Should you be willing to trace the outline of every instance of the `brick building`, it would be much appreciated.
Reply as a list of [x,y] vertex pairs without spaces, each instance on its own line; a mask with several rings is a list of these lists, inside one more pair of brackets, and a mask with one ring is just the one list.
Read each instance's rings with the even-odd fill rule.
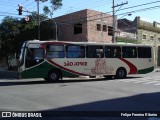
[[[111,43],[112,37],[112,29],[113,31],[112,24],[112,15],[96,11],[87,9],[84,10],[68,14],[58,17],[54,18],[54,21],[56,21],[58,32],[57,31],[58,40],[61,41],[65,41],[84,42],[106,42]],[[55,29],[55,27],[52,28]]]

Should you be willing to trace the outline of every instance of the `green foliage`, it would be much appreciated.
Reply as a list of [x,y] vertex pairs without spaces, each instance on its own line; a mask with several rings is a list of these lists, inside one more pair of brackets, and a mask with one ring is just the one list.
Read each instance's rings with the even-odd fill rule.
[[118,37],[116,41],[118,42],[131,43],[136,44],[140,44],[140,42],[136,39],[131,39]]
[[50,9],[48,6],[44,6],[43,10],[45,14],[47,14],[48,15],[49,13],[52,19],[53,12],[62,7],[63,3],[62,5],[62,0],[50,0],[51,5]]
[[[6,55],[14,53],[19,52],[21,44],[26,40],[32,39],[36,39],[37,37],[37,17],[38,19],[37,15],[39,15],[35,12],[33,12],[32,15],[29,15],[29,22],[25,21],[25,18],[19,19],[11,17],[5,17],[2,21],[0,25],[0,44],[1,42],[0,49],[0,56],[1,58],[6,56]],[[41,20],[47,19],[45,15],[40,15]]]
[[19,33],[19,29],[21,26],[20,21],[18,19],[10,17],[5,17],[0,25],[0,35],[1,45],[1,49],[0,47],[1,54],[0,56],[2,57],[8,54],[9,53],[13,53],[17,51],[17,47],[19,46],[19,41],[18,37]]
[[[32,14],[27,17],[29,17],[29,21],[25,21],[25,18],[19,19],[11,17],[5,17],[0,24],[0,58],[4,57],[8,54],[14,53],[19,51],[22,43],[27,40],[37,39],[38,35],[37,36],[38,26],[37,28],[38,22],[38,16],[37,12],[32,12]],[[55,10],[59,9],[62,5],[62,0],[50,0],[51,6],[51,11],[46,5],[45,11],[50,11],[46,14],[48,14],[52,15]],[[49,32],[47,32],[42,29],[42,32],[46,34],[41,34],[41,36],[44,40],[46,37],[51,38],[49,37],[48,37],[48,33],[51,34],[53,33],[50,29]],[[43,20],[47,19],[47,16],[43,14],[41,14],[40,17],[40,21],[45,21]],[[47,0],[39,0],[41,2],[45,2],[49,0]],[[37,1],[39,1],[38,0],[34,0]]]

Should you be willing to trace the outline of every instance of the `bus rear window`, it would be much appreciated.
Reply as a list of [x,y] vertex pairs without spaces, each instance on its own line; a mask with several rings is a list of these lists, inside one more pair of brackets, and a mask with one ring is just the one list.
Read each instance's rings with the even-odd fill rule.
[[138,47],[138,57],[141,58],[151,58],[151,48],[149,47]]

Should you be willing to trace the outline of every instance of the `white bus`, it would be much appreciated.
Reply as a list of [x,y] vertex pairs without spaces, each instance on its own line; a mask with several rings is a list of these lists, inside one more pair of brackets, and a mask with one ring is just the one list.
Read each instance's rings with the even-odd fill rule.
[[145,74],[153,71],[154,67],[153,50],[151,46],[130,44],[115,44],[99,43],[93,42],[95,43],[83,42],[74,42],[52,41],[42,41],[35,40],[31,41],[25,41],[21,49],[20,61],[19,70],[19,74],[21,78],[43,78],[48,81],[56,81],[65,77],[71,77],[86,76],[95,77],[97,76],[112,77],[114,76],[121,79],[126,77],[129,74]]

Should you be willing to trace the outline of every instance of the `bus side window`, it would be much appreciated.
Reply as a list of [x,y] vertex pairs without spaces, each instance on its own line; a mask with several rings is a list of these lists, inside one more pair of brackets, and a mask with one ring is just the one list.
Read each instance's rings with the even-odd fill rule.
[[106,46],[105,49],[105,58],[110,58],[111,56],[111,51],[110,47]]
[[104,54],[103,49],[99,48],[97,48],[96,51],[96,58],[103,58],[104,56]]
[[105,49],[105,57],[108,58],[121,58],[121,48],[120,47],[110,46],[106,46]]
[[64,46],[62,45],[47,45],[46,48],[46,52],[47,58],[51,59],[54,58],[64,58],[65,56],[64,50]]
[[137,58],[137,52],[136,47],[129,47],[123,46],[122,49],[122,54],[123,52],[122,57],[125,58]]
[[86,52],[86,57],[89,58],[103,58],[104,57],[103,46],[100,46],[96,45],[98,46],[92,45],[94,46],[87,46],[86,49],[87,47]]
[[112,52],[113,50],[113,58],[121,58],[121,47],[113,47]]
[[66,57],[69,58],[84,58],[85,56],[85,47],[80,45],[67,45],[66,48]]

